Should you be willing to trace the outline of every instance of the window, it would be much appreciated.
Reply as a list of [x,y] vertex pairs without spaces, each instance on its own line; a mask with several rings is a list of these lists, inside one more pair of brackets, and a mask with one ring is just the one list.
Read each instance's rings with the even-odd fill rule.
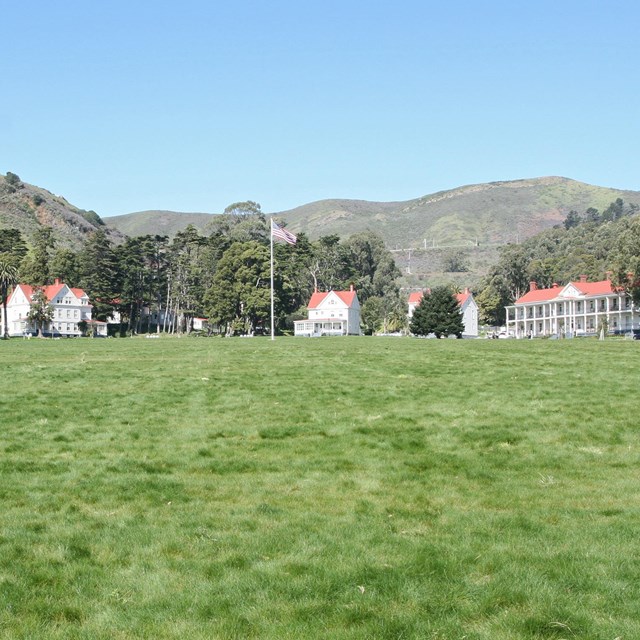
[[66,317],[69,318],[71,317],[71,312],[68,308],[67,311]]
[[560,302],[557,306],[557,312],[558,314],[562,314],[563,312],[563,304],[561,303]]

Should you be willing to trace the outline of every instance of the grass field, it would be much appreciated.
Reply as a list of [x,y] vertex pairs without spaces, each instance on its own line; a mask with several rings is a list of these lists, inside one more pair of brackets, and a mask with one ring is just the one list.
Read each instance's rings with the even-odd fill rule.
[[3,378],[0,402],[0,632],[1,638],[179,638],[484,639],[640,639],[640,504],[638,420],[639,343],[628,341],[449,341],[374,338],[320,339],[184,339],[0,341]]

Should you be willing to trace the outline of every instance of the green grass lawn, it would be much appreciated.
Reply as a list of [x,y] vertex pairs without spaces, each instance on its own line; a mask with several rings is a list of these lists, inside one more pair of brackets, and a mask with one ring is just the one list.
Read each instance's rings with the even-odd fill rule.
[[629,341],[469,341],[366,338],[280,339],[158,339],[0,341],[2,388],[0,399],[0,638],[165,638],[354,639],[401,638],[510,640],[556,638],[631,639],[640,638],[640,506],[638,414],[640,343]]

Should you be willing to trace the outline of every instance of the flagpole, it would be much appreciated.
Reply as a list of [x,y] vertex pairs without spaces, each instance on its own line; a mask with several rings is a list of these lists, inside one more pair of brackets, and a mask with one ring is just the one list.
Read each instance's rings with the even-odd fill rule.
[[274,268],[273,245],[273,221],[274,220],[270,219],[270,278],[271,300],[271,340],[275,340],[274,325]]

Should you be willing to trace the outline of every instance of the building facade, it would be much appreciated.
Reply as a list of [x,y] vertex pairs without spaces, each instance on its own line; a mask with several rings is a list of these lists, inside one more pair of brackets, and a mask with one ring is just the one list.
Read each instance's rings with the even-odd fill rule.
[[[74,337],[83,335],[78,323],[84,321],[95,335],[107,336],[107,324],[92,320],[92,308],[88,296],[82,289],[70,287],[56,279],[54,284],[41,287],[53,311],[53,318],[41,328],[44,335],[56,337]],[[32,299],[37,288],[24,284],[18,284],[9,295],[7,302],[7,322],[9,335],[14,337],[19,336],[35,335],[38,331],[38,327],[28,320]],[[4,322],[3,316],[0,325]]]
[[628,333],[639,327],[640,314],[634,310],[633,302],[629,294],[615,288],[609,280],[588,282],[585,276],[581,276],[580,281],[567,283],[565,286],[555,285],[550,288],[538,288],[535,282],[530,282],[530,290],[512,305],[506,307],[506,321],[507,335],[519,338],[548,336],[569,337],[587,335],[597,335],[604,327],[609,334],[621,334]]
[[294,322],[294,336],[354,335],[360,335],[360,305],[355,291],[352,286],[349,291],[314,292],[308,306],[308,319]]

